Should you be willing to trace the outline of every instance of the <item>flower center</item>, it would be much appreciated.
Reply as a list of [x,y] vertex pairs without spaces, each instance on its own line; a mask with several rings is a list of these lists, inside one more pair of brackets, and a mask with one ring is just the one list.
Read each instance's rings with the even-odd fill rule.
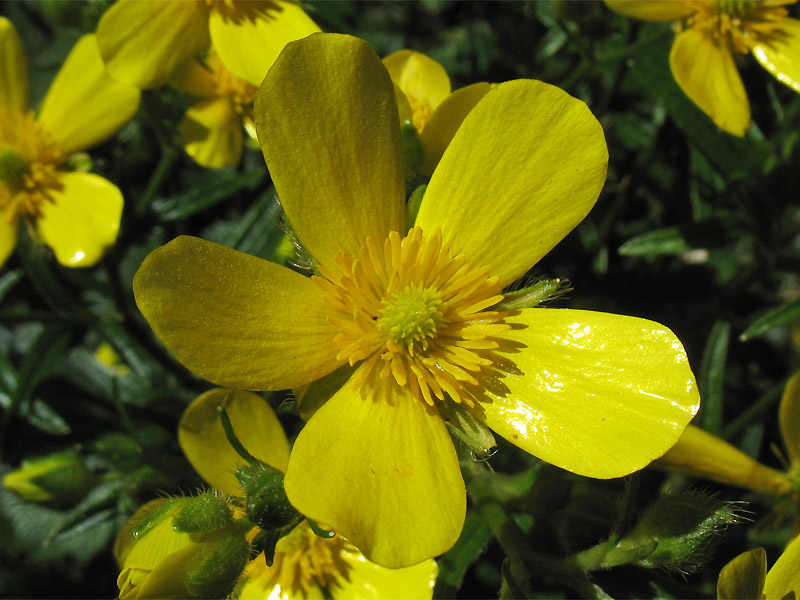
[[411,107],[412,113],[412,121],[418,131],[421,132],[427,123],[433,113],[433,109],[428,100],[418,98],[412,95],[407,95],[407,98]]
[[340,349],[336,359],[347,360],[351,365],[364,361],[353,380],[354,387],[382,385],[382,380],[410,391],[413,397],[434,405],[434,397],[444,401],[446,394],[455,401],[471,406],[482,393],[479,379],[492,369],[496,369],[496,352],[502,349],[504,340],[496,336],[511,328],[504,321],[505,313],[486,310],[503,299],[498,276],[489,276],[488,267],[476,269],[469,265],[465,255],[452,256],[438,230],[429,238],[424,237],[421,229],[415,226],[404,239],[396,232],[391,232],[381,249],[373,238],[367,238],[356,259],[342,252],[336,259],[338,270],[320,265],[321,276],[312,278],[325,292],[324,298],[338,313],[330,318],[341,329],[332,342]]

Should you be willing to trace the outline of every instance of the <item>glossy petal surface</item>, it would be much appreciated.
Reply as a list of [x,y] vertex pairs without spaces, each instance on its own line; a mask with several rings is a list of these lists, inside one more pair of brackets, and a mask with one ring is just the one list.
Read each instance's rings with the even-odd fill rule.
[[122,194],[114,184],[96,174],[75,172],[61,172],[58,177],[64,189],[53,194],[54,201],[42,204],[42,216],[38,221],[38,229],[45,242],[54,250],[57,260],[63,265],[73,267],[88,267],[98,263],[106,248],[114,244],[118,233],[123,204]]
[[241,118],[225,99],[212,99],[191,106],[187,111],[180,125],[181,140],[187,153],[200,165],[216,169],[238,165],[241,157],[243,140]]
[[215,50],[227,69],[238,77],[258,86],[287,43],[321,31],[309,16],[296,3],[279,1],[238,2],[233,10],[221,2],[213,5],[209,20],[209,29]]
[[230,388],[255,390],[282,389],[306,384],[325,375],[341,364],[334,359],[337,351],[329,344],[339,330],[327,320],[329,309],[321,298],[322,292],[311,280],[276,264],[197,238],[182,236],[151,253],[145,260],[134,278],[134,291],[139,308],[157,335],[174,355],[190,370],[216,384]]
[[696,5],[693,1],[675,0],[605,0],[606,5],[615,12],[634,18],[651,21],[666,21],[678,19],[692,14],[696,9]]
[[443,67],[436,61],[421,53],[405,49],[395,52],[384,58],[383,62],[393,81],[397,84],[407,97],[413,98],[417,101],[425,101],[431,109],[435,109],[451,92],[451,85],[449,77]]
[[780,405],[779,414],[779,422],[782,435],[791,463],[794,465],[800,464],[800,372],[789,378],[785,388]]
[[670,65],[674,78],[686,95],[702,110],[709,115],[718,127],[736,136],[744,137],[750,122],[750,110],[744,86],[736,68],[732,50],[726,38],[707,35],[705,30],[693,28],[681,32],[676,38],[670,54]]
[[547,462],[581,475],[602,478],[619,477],[640,469],[664,453],[677,441],[699,407],[699,394],[683,347],[671,331],[652,321],[604,313],[561,309],[526,309],[506,320],[523,327],[504,333],[503,337],[524,345],[518,353],[506,355],[521,373],[507,375],[502,381],[510,390],[503,398],[492,395],[493,400],[478,405],[487,425],[512,443]]
[[65,154],[83,150],[103,141],[115,133],[132,118],[138,109],[141,91],[137,88],[114,81],[106,73],[94,35],[85,35],[77,42],[49,89],[38,115],[37,120],[49,133]]
[[109,74],[118,81],[145,89],[159,86],[167,83],[171,76],[190,59],[203,53],[209,47],[208,20],[208,9],[204,3],[192,1],[165,2],[160,0],[119,0],[106,11],[98,24],[97,33],[98,44]]
[[0,16],[0,108],[7,107],[16,111],[27,111],[29,103],[29,92],[28,65],[20,37],[13,25],[8,19]]
[[348,36],[333,34],[315,34],[302,41],[289,44],[274,65],[256,95],[255,114],[259,141],[280,199],[293,228],[307,249],[323,264],[332,265],[334,258],[342,249],[355,256],[368,235],[381,242],[391,230],[403,231],[405,215],[404,170],[393,84],[381,61],[365,41]]
[[420,135],[425,151],[425,156],[422,171],[428,174],[432,173],[439,162],[444,152],[466,116],[491,88],[490,83],[480,82],[465,87],[455,91],[442,102],[433,113]]
[[184,411],[178,429],[178,438],[184,453],[197,472],[213,487],[233,496],[243,496],[244,492],[235,476],[236,470],[247,463],[229,443],[221,424],[218,407],[224,406],[229,417],[236,436],[252,456],[273,467],[285,471],[289,456],[289,445],[282,427],[268,402],[256,394],[242,391],[215,389],[207,392],[195,399]]
[[751,51],[758,61],[777,79],[797,92],[800,92],[800,21],[786,17],[776,29],[774,37],[762,41],[752,46]]
[[16,215],[10,215],[8,209],[0,212],[0,268],[4,264],[16,246],[18,234],[18,220]]
[[380,600],[389,598],[422,599],[427,600],[431,598],[438,573],[438,567],[436,561],[429,559],[411,567],[399,569],[388,569],[375,564],[353,549],[353,551],[344,551],[341,556],[350,568],[347,579],[340,579],[338,583],[331,588],[331,595],[336,600],[341,599],[360,598],[366,600]]
[[764,596],[769,599],[778,598],[797,597],[800,592],[800,556],[800,537],[795,537],[788,545],[767,574],[763,590]]
[[467,116],[444,154],[427,188],[416,222],[428,233],[441,226],[444,242],[455,254],[465,252],[476,266],[491,265],[491,273],[499,276],[503,287],[519,278],[580,222],[594,205],[605,181],[608,156],[602,128],[585,104],[553,86],[538,81],[517,80],[501,84],[487,93]]
[[454,544],[461,530],[465,513],[466,495],[454,447],[442,419],[436,411],[408,396],[388,398],[381,393],[365,398],[348,383],[316,412],[300,433],[293,447],[285,480],[286,491],[290,501],[302,513],[320,522],[326,523],[353,543],[373,562],[391,568],[406,567],[444,552]]
[[767,567],[766,553],[762,547],[754,550],[741,554],[725,565],[720,572],[717,587],[717,596],[719,600],[757,599],[762,597]]

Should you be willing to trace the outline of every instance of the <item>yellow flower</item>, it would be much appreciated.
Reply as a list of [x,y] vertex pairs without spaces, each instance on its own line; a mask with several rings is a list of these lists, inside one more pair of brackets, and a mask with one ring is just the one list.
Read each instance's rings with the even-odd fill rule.
[[202,61],[190,60],[171,82],[175,87],[200,100],[189,108],[180,125],[180,133],[185,150],[200,165],[211,168],[235,167],[240,161],[243,142],[242,129],[243,125],[248,133],[255,140],[255,127],[253,121],[253,103],[256,91],[256,86],[234,75],[225,68],[218,56],[212,55]]
[[107,369],[114,374],[118,376],[124,376],[130,373],[130,368],[120,360],[120,356],[110,344],[103,342],[97,348],[94,353],[95,359]]
[[800,536],[789,543],[782,554],[768,572],[766,554],[762,547],[739,555],[723,567],[720,573],[717,585],[717,596],[720,600],[763,599],[796,598],[800,592]]
[[779,81],[800,93],[800,21],[788,17],[785,5],[794,4],[797,0],[605,0],[607,5],[616,12],[636,18],[652,21],[677,20],[678,31],[670,55],[670,63],[673,76],[686,95],[722,129],[734,135],[743,137],[749,127],[750,109],[745,89],[736,67],[736,56],[750,53]]
[[426,175],[432,173],[450,141],[468,113],[490,88],[490,84],[483,82],[472,84],[451,93],[450,80],[445,70],[439,63],[423,54],[409,50],[399,50],[384,58],[383,62],[396,86],[398,107],[401,122],[411,121],[417,129],[424,151],[424,157],[421,169]]
[[596,200],[606,176],[607,152],[602,129],[585,105],[557,88],[534,80],[511,81],[494,87],[466,117],[431,178],[413,229],[406,235],[403,161],[393,84],[384,66],[366,42],[349,36],[317,34],[288,45],[257,91],[255,114],[259,140],[281,201],[296,234],[317,261],[321,275],[310,279],[288,269],[196,238],[182,237],[148,255],[134,280],[137,305],[162,341],[189,369],[216,383],[239,389],[279,389],[303,386],[347,364],[356,366],[351,378],[309,420],[294,444],[285,478],[287,497],[301,513],[328,525],[354,543],[372,562],[391,567],[405,567],[448,550],[458,537],[465,517],[466,495],[456,453],[438,406],[458,404],[511,442],[546,461],[579,474],[605,478],[622,476],[645,466],[675,443],[700,403],[683,346],[666,327],[642,319],[578,310],[527,309],[510,312],[491,310],[502,298],[502,289],[522,276],[586,215]]
[[188,0],[178,1],[148,0],[119,0],[101,18],[97,31],[98,44],[109,74],[119,81],[146,89],[166,84],[190,59],[200,56],[208,50],[211,43],[226,68],[238,77],[258,86],[285,44],[320,30],[296,3],[278,0]]
[[10,21],[0,16],[0,168],[0,266],[4,263],[16,245],[19,221],[23,221],[54,250],[57,260],[66,266],[77,267],[91,266],[100,259],[106,247],[115,243],[124,200],[119,189],[107,180],[94,174],[63,171],[58,169],[70,154],[90,147],[108,138],[133,117],[138,108],[140,93],[137,89],[115,82],[106,76],[93,35],[86,35],[77,42],[50,87],[37,114],[29,112],[27,63],[20,38]]
[[[263,554],[251,561],[244,573],[237,595],[244,600],[251,598],[323,598],[322,589],[329,591],[333,598],[430,598],[438,570],[435,560],[428,560],[409,568],[397,570],[386,569],[368,561],[359,551],[340,536],[329,539],[316,536],[305,521],[278,542],[272,567],[267,566]],[[217,407],[224,405],[238,439],[252,456],[284,472],[289,459],[289,445],[279,421],[267,402],[257,395],[247,392],[217,389],[201,395],[185,410],[179,426],[179,441],[189,461],[207,482],[228,494],[241,497],[244,493],[235,475],[236,470],[247,463],[230,445],[221,426]]]

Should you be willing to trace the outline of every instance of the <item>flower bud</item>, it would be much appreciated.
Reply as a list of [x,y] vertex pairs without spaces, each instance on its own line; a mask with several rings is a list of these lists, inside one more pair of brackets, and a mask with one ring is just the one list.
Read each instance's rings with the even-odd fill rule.
[[61,452],[38,458],[23,461],[20,469],[6,474],[3,478],[3,486],[30,501],[64,503],[69,504],[81,498],[93,484],[94,476],[75,453]]
[[250,465],[245,465],[238,470],[236,475],[246,494],[246,509],[248,518],[262,528],[267,530],[278,529],[293,525],[300,521],[302,517],[289,502],[284,489],[282,472],[263,463],[257,462]]
[[191,534],[205,534],[225,528],[233,524],[233,516],[229,507],[222,498],[209,494],[204,494],[197,497],[187,499],[173,519],[173,526],[179,532]]

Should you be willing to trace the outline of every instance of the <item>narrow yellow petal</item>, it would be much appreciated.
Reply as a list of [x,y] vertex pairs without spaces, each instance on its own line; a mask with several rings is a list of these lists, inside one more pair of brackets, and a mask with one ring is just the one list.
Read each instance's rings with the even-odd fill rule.
[[688,16],[697,10],[697,3],[690,0],[605,0],[606,4],[611,10],[629,17],[656,22],[674,20]]
[[329,373],[342,363],[334,358],[338,352],[331,344],[339,329],[327,320],[330,310],[322,298],[322,291],[311,280],[276,264],[197,238],[182,236],[148,255],[134,278],[134,292],[138,306],[156,334],[167,347],[188,369],[218,385],[236,389],[263,390],[283,389],[304,385]]
[[5,262],[13,251],[17,243],[18,231],[18,216],[8,208],[0,212],[0,268]]
[[706,30],[689,28],[678,34],[673,44],[670,56],[671,70],[676,81],[687,96],[714,121],[717,126],[727,132],[740,137],[745,136],[750,120],[750,110],[744,86],[736,68],[733,51],[726,37],[712,35]]
[[380,391],[371,390],[362,395],[360,391],[347,384],[316,412],[302,430],[293,447],[285,480],[286,492],[291,502],[301,513],[330,526],[357,546],[370,561],[389,568],[406,567],[445,552],[455,543],[463,524],[466,505],[466,495],[454,447],[442,419],[436,410],[408,395],[389,398]]
[[500,84],[489,91],[468,114],[443,156],[427,188],[416,222],[428,233],[441,226],[444,243],[455,253],[465,252],[477,266],[490,265],[492,275],[499,275],[501,285],[505,286],[520,277],[580,222],[593,206],[605,181],[608,156],[602,128],[585,104],[554,86],[532,80],[518,80]]
[[28,110],[29,98],[28,65],[20,37],[13,25],[8,19],[0,16],[0,108],[5,107],[14,111],[23,112]]
[[258,138],[280,199],[293,228],[304,245],[322,263],[335,269],[335,256],[343,249],[355,257],[369,235],[382,242],[390,231],[404,231],[405,206],[404,169],[393,84],[381,61],[367,43],[354,37],[334,34],[315,34],[288,45],[265,79],[256,96],[255,110]]
[[123,198],[119,189],[109,181],[93,173],[59,172],[59,181],[64,187],[58,192],[53,193],[53,202],[45,202],[42,206],[42,215],[38,222],[38,230],[45,242],[54,250],[57,260],[63,265],[73,267],[90,267],[98,262],[107,248],[116,241],[123,205]]
[[763,590],[764,598],[771,599],[797,597],[800,593],[800,556],[800,535],[789,542],[789,543],[781,555],[766,575]]
[[492,401],[479,403],[475,410],[490,428],[514,444],[545,461],[580,475],[601,478],[620,477],[642,468],[663,454],[676,443],[699,407],[697,387],[681,342],[667,328],[651,321],[606,313],[561,309],[525,309],[507,320],[516,325],[502,337],[525,345],[517,353],[507,355],[521,373],[509,374],[502,381],[511,391],[503,397],[492,395]]
[[391,77],[409,99],[413,107],[415,103],[425,104],[428,110],[433,111],[451,94],[451,86],[450,79],[442,65],[424,54],[410,50],[404,49],[395,52],[384,58],[383,62]]
[[458,89],[445,99],[435,110],[420,135],[425,154],[422,171],[427,174],[432,174],[447,147],[466,116],[491,88],[490,83],[480,82]]
[[287,43],[321,31],[311,18],[296,3],[277,0],[239,3],[233,8],[222,2],[214,3],[209,20],[209,29],[214,48],[227,69],[238,77],[258,86]]
[[200,165],[216,169],[238,165],[241,157],[243,140],[241,117],[230,105],[227,99],[211,99],[191,106],[187,111],[180,125],[181,140],[187,153]]
[[[762,547],[754,550],[741,554],[728,563],[721,569],[717,585],[717,599],[724,600],[761,599],[763,595],[767,566],[766,553]],[[777,598],[781,596],[767,596],[767,598]]]
[[199,396],[187,407],[181,418],[178,429],[178,438],[185,455],[198,473],[214,488],[235,496],[244,496],[243,491],[235,475],[238,468],[247,464],[229,443],[221,424],[218,407],[224,406],[229,417],[236,436],[251,455],[274,468],[285,471],[289,456],[289,444],[282,427],[269,403],[259,396],[249,392],[220,389],[213,389]]
[[389,598],[397,598],[427,600],[431,599],[438,572],[438,564],[432,559],[426,560],[416,565],[400,569],[387,569],[369,561],[359,552],[354,550],[350,551],[343,551],[341,557],[348,566],[347,577],[339,579],[331,588],[330,593],[334,600],[356,598],[367,600],[381,600]]
[[766,69],[777,79],[797,92],[800,92],[800,21],[786,17],[775,30],[772,35],[767,36],[751,47],[752,53],[762,65]]
[[679,441],[660,458],[653,463],[655,467],[688,474],[697,477],[702,477],[726,484],[736,486],[771,495],[783,495],[792,491],[791,483],[785,474],[760,463],[727,442],[690,424],[684,432]]
[[106,74],[94,34],[82,36],[70,53],[50,87],[36,119],[48,132],[65,154],[83,150],[103,141],[115,133],[132,118],[138,109],[141,91],[137,88],[114,81]]
[[98,44],[109,74],[118,81],[144,89],[156,87],[167,83],[174,73],[190,59],[203,53],[209,47],[208,20],[208,8],[204,2],[186,1],[165,2],[161,0],[119,0],[102,15],[97,30]]
[[786,385],[780,404],[779,415],[779,419],[780,427],[785,446],[790,459],[793,465],[800,465],[800,371],[790,378]]

